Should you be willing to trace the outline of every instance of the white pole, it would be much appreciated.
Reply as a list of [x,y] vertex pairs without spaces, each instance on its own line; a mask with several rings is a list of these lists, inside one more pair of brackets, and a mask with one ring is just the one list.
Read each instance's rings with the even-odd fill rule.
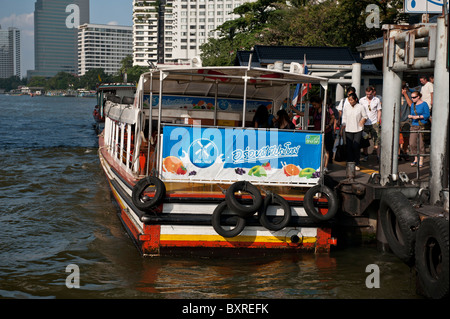
[[449,104],[449,73],[446,66],[448,35],[444,17],[437,18],[437,29],[436,56],[434,72],[435,81],[434,86],[433,105],[432,129],[430,147],[430,204],[434,205],[440,198],[440,191],[444,188],[448,188],[448,160],[449,152],[448,148]]
[[[383,105],[381,129],[381,142],[380,165],[381,184],[384,185],[389,181],[389,175],[398,173],[398,159],[399,139],[400,111],[402,79],[403,75],[401,72],[397,73],[388,67],[388,52],[389,48],[386,42],[390,40],[385,34],[385,41],[383,49],[384,52],[383,57]],[[389,35],[389,31],[385,32]]]

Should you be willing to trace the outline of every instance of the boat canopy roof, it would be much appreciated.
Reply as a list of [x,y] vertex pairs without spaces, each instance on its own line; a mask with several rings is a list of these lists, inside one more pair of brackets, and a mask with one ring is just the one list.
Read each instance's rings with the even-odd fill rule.
[[123,89],[136,88],[136,84],[134,83],[100,83],[97,89],[100,90],[106,90],[119,89]]
[[[159,67],[141,75],[140,85],[142,85],[146,93],[151,91],[155,92],[159,91],[161,84],[163,94],[176,94],[200,96],[213,96],[216,94],[221,97],[238,98],[244,96],[244,90],[247,98],[264,99],[273,99],[285,95],[286,91],[290,84],[306,83],[319,84],[326,88],[329,81],[325,78],[303,74],[296,72],[289,72],[275,69],[259,68],[250,68],[241,66],[207,67],[172,67]],[[163,82],[159,83],[162,78]]]

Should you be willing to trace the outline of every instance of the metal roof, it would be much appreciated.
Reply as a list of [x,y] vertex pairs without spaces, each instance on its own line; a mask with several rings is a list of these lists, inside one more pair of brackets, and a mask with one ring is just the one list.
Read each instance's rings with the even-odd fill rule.
[[[144,85],[145,92],[149,92],[151,87],[156,91],[162,84],[162,91],[165,94],[177,94],[201,96],[214,96],[217,84],[220,88],[218,92],[219,96],[234,97],[241,97],[246,94],[248,98],[271,99],[279,98],[281,96],[285,97],[286,89],[291,85],[299,83],[304,83],[319,84],[326,87],[328,81],[326,78],[298,73],[262,68],[249,68],[241,66],[222,66],[218,67],[174,67],[163,68],[159,67],[141,75],[141,80],[140,85]],[[158,82],[162,79],[161,83]]]
[[[329,64],[350,65],[357,62],[354,57],[349,47],[317,47],[295,46],[268,46],[256,45],[253,51],[252,66],[257,64],[262,65],[272,64],[277,61],[282,61],[287,64],[292,62],[303,63],[305,55],[308,66],[310,64]],[[248,65],[250,51],[238,51],[237,56],[237,60],[240,65]]]

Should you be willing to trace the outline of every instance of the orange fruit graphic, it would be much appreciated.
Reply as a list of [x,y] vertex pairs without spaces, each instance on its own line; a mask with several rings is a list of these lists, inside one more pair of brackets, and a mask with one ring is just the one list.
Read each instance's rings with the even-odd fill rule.
[[300,173],[300,169],[295,165],[293,164],[289,164],[284,167],[284,172],[286,176],[291,176],[298,175]]
[[182,161],[178,158],[174,156],[169,156],[163,159],[163,171],[164,171],[176,174],[179,168],[183,167],[183,165]]

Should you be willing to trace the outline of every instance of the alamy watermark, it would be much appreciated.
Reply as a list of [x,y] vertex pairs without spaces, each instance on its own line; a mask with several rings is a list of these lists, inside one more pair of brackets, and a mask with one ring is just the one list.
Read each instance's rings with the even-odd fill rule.
[[67,276],[66,281],[66,287],[70,289],[75,288],[80,288],[80,270],[78,265],[74,264],[68,264],[66,268],[66,273],[71,273]]
[[378,265],[374,264],[370,264],[366,266],[366,268],[365,272],[370,273],[366,278],[366,282],[365,280],[366,287],[370,289],[375,288],[380,288],[380,270]]
[[370,29],[373,28],[380,28],[380,10],[377,4],[369,4],[366,8],[365,12],[370,14],[367,17],[365,21],[366,27]]
[[71,13],[67,16],[66,21],[66,27],[69,29],[78,28],[80,25],[80,9],[78,5],[74,4],[71,4],[67,6],[65,12],[67,13]]

